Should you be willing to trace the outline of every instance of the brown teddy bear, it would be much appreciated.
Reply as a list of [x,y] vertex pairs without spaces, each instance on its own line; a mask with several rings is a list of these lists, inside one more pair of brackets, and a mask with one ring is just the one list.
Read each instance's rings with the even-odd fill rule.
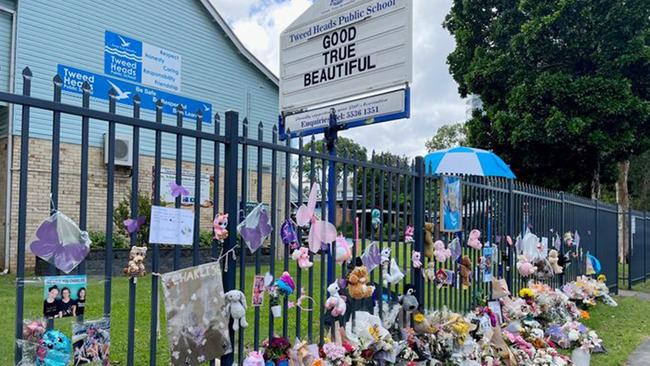
[[142,277],[146,275],[146,272],[144,264],[145,256],[146,258],[147,247],[142,247],[132,246],[129,255],[129,260],[127,264],[127,267],[123,269],[124,274],[131,278]]
[[460,265],[459,270],[460,268],[460,277],[461,275],[463,289],[468,289],[470,285],[471,281],[471,277],[472,269],[471,271],[472,264],[471,259],[467,256],[466,255],[461,258]]
[[367,267],[358,264],[350,273],[348,277],[348,291],[350,296],[354,299],[360,300],[371,297],[374,291],[374,286],[368,285],[368,272]]
[[424,254],[427,258],[432,259],[433,259],[434,255],[434,246],[433,235],[434,227],[432,223],[425,223],[424,230]]

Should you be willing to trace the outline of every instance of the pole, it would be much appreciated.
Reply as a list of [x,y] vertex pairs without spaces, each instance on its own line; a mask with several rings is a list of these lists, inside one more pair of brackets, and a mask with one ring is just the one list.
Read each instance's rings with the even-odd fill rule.
[[[336,164],[333,158],[335,158],[337,154],[336,149],[336,141],[338,137],[338,129],[336,113],[333,107],[330,111],[329,126],[325,134],[328,153],[332,159],[329,160],[328,173],[328,187],[327,191],[328,195],[328,206],[327,210],[328,214],[328,221],[336,226]],[[327,276],[327,283],[329,284],[335,281],[335,251],[331,245],[328,255]]]
[[[425,169],[423,157],[419,156],[415,158],[415,170],[416,176],[414,177],[415,181],[414,188],[415,199],[414,204],[414,219],[415,235],[414,239],[415,241],[414,250],[423,253],[424,229],[425,222],[424,213],[425,209],[424,205],[425,189]],[[424,284],[421,269],[412,269],[412,273],[413,285],[416,290],[416,296],[421,307],[424,305]]]

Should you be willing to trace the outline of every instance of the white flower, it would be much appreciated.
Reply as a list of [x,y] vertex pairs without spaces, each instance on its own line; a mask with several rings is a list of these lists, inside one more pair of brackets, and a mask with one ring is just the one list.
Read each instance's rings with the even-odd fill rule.
[[568,334],[568,338],[573,342],[573,341],[577,341],[579,338],[580,333],[576,330],[572,330],[574,329],[570,330]]

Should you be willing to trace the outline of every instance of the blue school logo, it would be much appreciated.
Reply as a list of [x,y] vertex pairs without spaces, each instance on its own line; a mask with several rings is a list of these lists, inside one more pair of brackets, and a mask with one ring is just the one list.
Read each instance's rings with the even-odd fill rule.
[[142,76],[142,42],[107,30],[105,34],[104,61],[104,70],[105,74],[137,82],[141,82]]

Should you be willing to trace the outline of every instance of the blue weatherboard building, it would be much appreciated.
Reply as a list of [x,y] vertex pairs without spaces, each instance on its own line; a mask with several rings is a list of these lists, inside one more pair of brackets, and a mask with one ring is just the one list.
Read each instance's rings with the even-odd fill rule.
[[[91,108],[107,111],[108,91],[112,88],[117,92],[118,114],[130,115],[134,95],[141,96],[142,119],[154,120],[154,107],[159,100],[163,103],[164,123],[175,124],[177,105],[183,106],[186,127],[195,128],[196,111],[203,111],[203,131],[213,131],[214,115],[229,110],[239,111],[240,119],[247,117],[253,126],[263,121],[265,139],[269,140],[278,115],[278,78],[244,47],[209,0],[122,0],[102,1],[0,0],[0,91],[22,92],[21,71],[28,66],[32,72],[32,96],[52,101],[53,89],[52,80],[56,73],[62,78],[63,103],[81,105],[81,86],[86,80],[92,89]],[[9,262],[15,260],[16,202],[8,204],[10,197],[18,197],[17,189],[21,108],[0,104],[0,222],[7,222],[0,229],[0,267],[5,269]],[[60,176],[77,189],[61,189],[59,208],[74,216],[78,211],[78,183],[79,178],[78,149],[81,139],[80,118],[62,115],[61,122],[62,163]],[[52,127],[52,113],[32,108],[30,123],[30,155],[37,156],[43,164],[30,164],[30,169],[43,176],[44,188],[29,198],[35,205],[47,209],[50,167]],[[105,202],[105,193],[92,191],[94,183],[98,188],[107,175],[103,158],[104,139],[108,126],[104,121],[90,121],[90,179],[98,179],[89,187],[89,202],[91,206],[97,201],[97,216],[89,206],[89,227],[101,228],[104,214],[100,208]],[[140,154],[145,157],[154,155],[154,133],[144,130],[141,135]],[[127,188],[128,168],[120,167],[116,179],[116,200],[120,200]],[[163,159],[175,158],[175,136],[163,134]],[[194,162],[194,139],[184,139],[183,161]],[[204,144],[203,164],[210,163],[212,144]],[[118,126],[116,137],[131,136],[131,128]],[[151,170],[150,162],[142,158],[140,171]],[[264,167],[270,163],[270,154],[264,154]],[[254,162],[257,154],[251,150],[249,161]],[[141,186],[150,189],[146,180]],[[28,235],[33,224],[28,222]],[[61,181],[61,187],[68,183]]]

